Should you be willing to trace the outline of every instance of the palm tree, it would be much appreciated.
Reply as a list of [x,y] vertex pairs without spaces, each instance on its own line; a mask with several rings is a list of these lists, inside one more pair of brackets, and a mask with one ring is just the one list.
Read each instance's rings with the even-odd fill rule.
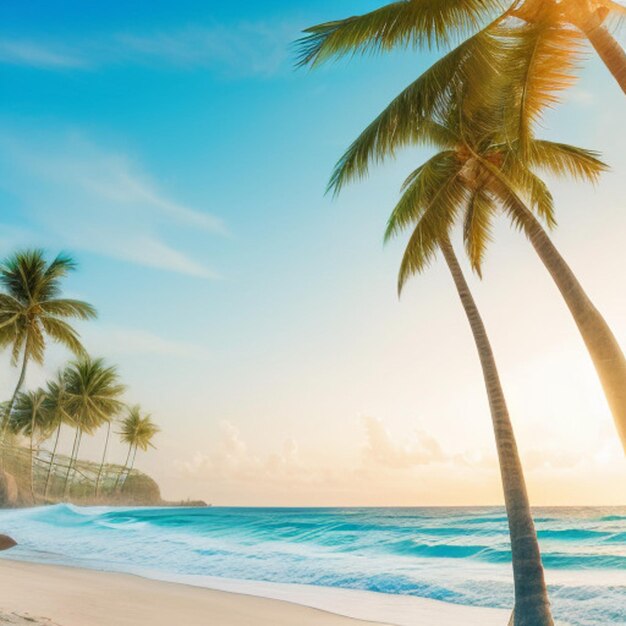
[[2,431],[2,438],[17,396],[24,382],[27,366],[31,359],[39,364],[43,363],[47,339],[60,343],[77,355],[85,354],[78,334],[66,320],[67,318],[90,319],[96,316],[95,309],[88,303],[72,299],[61,298],[61,281],[77,266],[69,256],[59,255],[48,264],[42,250],[28,250],[14,254],[0,264],[0,284],[5,290],[0,296],[0,347],[11,346],[13,365],[17,365],[21,358],[21,370],[15,390],[5,412]]
[[[540,553],[515,437],[492,349],[481,317],[449,240],[449,233],[459,218],[463,219],[465,244],[473,267],[480,273],[486,245],[490,237],[490,224],[498,205],[502,206],[515,222],[524,224],[518,204],[511,206],[511,198],[523,205],[517,194],[518,188],[526,192],[549,222],[552,218],[551,199],[542,181],[533,173],[522,167],[509,146],[498,142],[499,129],[487,134],[490,120],[497,120],[496,112],[475,110],[468,114],[461,108],[451,111],[447,121],[433,122],[430,126],[430,141],[444,148],[409,176],[403,188],[403,193],[390,218],[385,238],[389,239],[407,228],[413,228],[400,269],[398,286],[401,291],[410,275],[422,272],[429,266],[438,250],[442,252],[451,273],[471,328],[480,358],[492,417],[510,532],[515,588],[514,626],[539,626],[552,624]],[[558,170],[555,164],[571,169],[577,162],[585,175],[594,177],[604,167],[593,154],[560,144],[532,141],[531,150],[536,158]],[[502,189],[480,159],[488,163],[496,163],[513,177],[516,184]],[[530,213],[524,204],[523,211]]]
[[45,404],[46,392],[41,388],[34,391],[22,392],[17,396],[8,428],[12,433],[25,435],[29,438],[30,444],[30,486],[32,501],[36,503],[36,497],[34,481],[35,440],[38,433],[43,440],[50,435],[50,423]]
[[[76,430],[65,480],[64,494],[68,496],[71,483],[70,476],[75,469],[83,434],[92,434],[102,425],[109,422],[123,407],[121,397],[125,390],[125,386],[119,383],[119,376],[115,367],[106,365],[103,360],[85,357],[71,363],[64,372],[63,410]],[[96,483],[98,485],[104,461],[104,456]]]
[[[338,56],[388,51],[396,47],[447,47],[465,36],[478,32],[488,33],[503,24],[522,28],[526,26],[537,27],[548,37],[556,35],[563,43],[569,42],[563,51],[575,55],[579,39],[586,38],[596,51],[621,88],[626,94],[626,54],[611,33],[611,26],[620,24],[626,13],[626,8],[613,0],[439,0],[435,2],[425,2],[421,0],[399,0],[368,13],[317,25],[305,30],[305,36],[299,41],[301,65],[316,65]],[[538,46],[544,45],[544,41],[539,39]],[[466,41],[458,49],[465,48]]]
[[118,475],[115,485],[115,489],[117,489],[122,479],[123,474],[126,473],[126,477],[119,488],[123,489],[125,482],[130,475],[133,469],[138,448],[146,452],[149,447],[155,448],[152,440],[155,435],[159,433],[160,429],[153,421],[149,414],[142,415],[141,407],[138,405],[129,408],[126,416],[121,422],[121,430],[119,434],[122,442],[128,444],[128,451],[124,465]]
[[71,420],[64,409],[64,402],[65,382],[63,372],[60,372],[55,381],[48,381],[47,388],[46,399],[43,401],[47,408],[46,413],[49,423],[49,431],[55,433],[53,448],[50,456],[47,474],[43,493],[44,499],[48,498],[50,487],[50,480],[55,467],[58,446],[60,438],[61,429],[64,424],[71,424]]
[[[349,148],[336,166],[329,187],[337,193],[346,182],[366,176],[371,165],[392,156],[402,147],[422,143],[454,151],[475,177],[486,177],[490,189],[519,227],[523,229],[560,291],[573,317],[593,362],[615,421],[618,433],[626,451],[626,358],[612,331],[542,227],[518,196],[519,181],[514,178],[528,167],[543,168],[559,174],[568,173],[580,178],[595,179],[602,168],[595,154],[565,145],[534,140],[533,127],[545,108],[558,102],[560,92],[573,82],[577,67],[576,59],[568,52],[568,42],[575,41],[568,30],[551,29],[547,34],[541,25],[534,24],[521,29],[494,27],[481,31],[438,61],[400,94],[368,127]],[[452,136],[446,128],[451,114],[458,105],[459,91],[463,94],[467,111],[483,111],[483,130],[474,123],[474,140],[468,140],[458,125]],[[540,213],[554,226],[552,200],[544,185],[532,177],[526,177],[526,190]],[[398,35],[385,31],[389,38],[375,44],[382,49],[401,41]],[[314,59],[322,60],[331,54],[332,46],[326,49],[322,42]],[[480,140],[481,131],[488,136],[487,142]],[[497,125],[499,137],[495,142],[493,135]],[[372,47],[377,40],[365,38]],[[345,50],[337,44],[337,54]],[[402,6],[415,3],[399,2]],[[334,41],[327,32],[328,41]]]

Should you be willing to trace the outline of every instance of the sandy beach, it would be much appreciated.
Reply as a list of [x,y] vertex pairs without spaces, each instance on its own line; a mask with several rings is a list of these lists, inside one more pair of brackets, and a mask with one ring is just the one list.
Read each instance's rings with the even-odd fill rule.
[[[503,626],[509,617],[506,611],[478,609],[413,598],[399,598],[372,593],[335,590],[304,588],[308,595],[298,596],[305,606],[293,602],[224,591],[199,588],[183,584],[155,581],[135,576],[2,560],[0,564],[0,624],[35,624],[43,626],[205,626],[212,624],[224,626],[357,626],[366,624],[384,626]],[[267,587],[268,593],[276,595],[276,588]],[[362,617],[357,620],[337,613]],[[289,591],[282,591],[283,597],[289,597]],[[292,586],[279,586],[286,590]],[[327,610],[313,607],[324,606]]]

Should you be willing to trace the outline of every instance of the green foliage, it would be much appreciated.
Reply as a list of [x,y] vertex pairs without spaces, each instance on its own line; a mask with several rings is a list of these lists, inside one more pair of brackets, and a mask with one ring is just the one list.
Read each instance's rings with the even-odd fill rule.
[[481,31],[438,61],[396,97],[388,106],[361,134],[340,159],[335,167],[328,188],[338,194],[346,183],[366,177],[371,164],[378,164],[395,155],[398,150],[410,145],[422,145],[452,148],[460,142],[460,119],[457,113],[459,93],[465,94],[467,106],[469,93],[483,93],[485,100],[498,93],[492,89],[487,94],[487,86],[493,84],[497,77],[494,69],[502,52],[501,35],[485,31]]
[[61,281],[77,266],[69,256],[60,255],[48,264],[42,250],[28,250],[15,254],[0,264],[0,286],[4,288],[4,293],[0,293],[0,347],[11,347],[13,364],[17,364],[20,354],[24,353],[39,364],[43,363],[47,337],[65,346],[78,356],[85,353],[77,332],[65,320],[71,318],[87,320],[96,317],[95,309],[88,303],[76,300],[61,298]]
[[45,439],[50,435],[54,428],[46,402],[46,392],[41,388],[34,391],[23,392],[18,395],[12,412],[8,426],[9,430],[14,434],[21,434],[28,437],[37,437],[37,435]]
[[511,2],[496,0],[401,0],[382,7],[369,13],[318,25],[305,30],[305,36],[296,43],[299,50],[298,65],[316,66],[330,59],[346,55],[383,52],[398,47],[435,47],[446,46],[477,30],[486,19],[503,11]]
[[147,414],[142,414],[141,408],[137,405],[129,408],[127,415],[121,422],[121,429],[119,433],[122,442],[127,443],[129,446],[138,448],[145,451],[150,447],[155,447],[152,441],[155,435],[159,433],[160,429],[152,420],[151,416]]
[[95,359],[87,356],[69,364],[62,373],[62,391],[60,397],[57,401],[62,412],[71,425],[86,433],[90,434],[109,421],[124,408],[121,397],[125,390],[125,386],[120,383],[116,366],[107,366],[101,358]]

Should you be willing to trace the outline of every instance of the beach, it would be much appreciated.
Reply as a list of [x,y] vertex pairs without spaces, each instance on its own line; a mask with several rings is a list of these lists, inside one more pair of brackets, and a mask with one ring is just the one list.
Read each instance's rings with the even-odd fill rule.
[[[335,612],[286,601],[153,580],[131,575],[92,571],[69,567],[26,563],[3,559],[0,563],[0,623],[66,626],[206,626],[212,624],[224,626],[359,626],[368,623],[377,626],[504,626],[507,622],[507,611],[473,608],[414,598],[397,598],[365,592],[308,588],[308,603],[335,607]],[[340,612],[345,614],[362,615],[360,620],[336,614]],[[389,616],[385,621],[376,621],[374,617],[383,613]]]

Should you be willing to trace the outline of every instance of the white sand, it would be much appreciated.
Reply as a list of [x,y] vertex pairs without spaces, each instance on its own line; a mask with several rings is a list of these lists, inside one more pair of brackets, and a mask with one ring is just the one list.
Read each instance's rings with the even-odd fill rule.
[[[464,607],[428,600],[362,592],[293,585],[279,585],[210,579],[208,584],[221,590],[205,589],[182,584],[157,581],[124,574],[106,573],[63,567],[25,563],[1,559],[0,564],[0,624],[54,624],[60,626],[362,626],[368,623],[372,626],[506,626],[509,615],[507,611]],[[34,622],[21,621],[17,618],[41,618]]]

